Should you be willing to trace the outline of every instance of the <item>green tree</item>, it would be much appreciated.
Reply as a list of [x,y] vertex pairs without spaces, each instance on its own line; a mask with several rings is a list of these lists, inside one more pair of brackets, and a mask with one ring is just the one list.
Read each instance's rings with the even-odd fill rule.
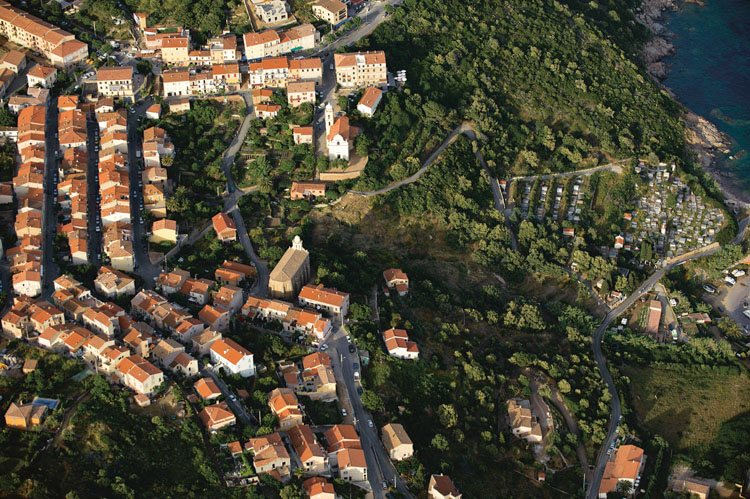
[[449,447],[449,443],[444,435],[437,433],[433,438],[431,442],[431,446],[440,451],[448,451]]
[[363,405],[368,411],[373,412],[381,412],[385,409],[384,402],[380,396],[375,392],[371,390],[364,390],[361,396],[361,400]]
[[453,427],[457,424],[458,420],[458,416],[455,407],[451,404],[441,404],[438,409],[438,415],[440,422],[445,428],[449,428]]

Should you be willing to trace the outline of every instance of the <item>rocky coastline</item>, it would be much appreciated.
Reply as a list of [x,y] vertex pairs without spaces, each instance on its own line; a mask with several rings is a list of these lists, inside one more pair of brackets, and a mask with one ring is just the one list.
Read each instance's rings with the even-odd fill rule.
[[[684,120],[687,128],[686,141],[688,148],[695,153],[698,162],[716,181],[721,187],[727,199],[745,205],[750,204],[750,193],[740,187],[740,182],[734,173],[721,165],[720,158],[729,153],[732,141],[728,135],[720,131],[713,123],[685,108]],[[679,8],[677,0],[644,0],[636,14],[637,20],[650,29],[654,35],[644,48],[644,55],[647,71],[675,100],[680,101],[674,92],[663,84],[669,70],[663,59],[674,54],[675,48],[669,40],[670,34],[663,22],[663,13],[669,10],[673,11]],[[695,4],[703,5],[702,0],[694,0]]]

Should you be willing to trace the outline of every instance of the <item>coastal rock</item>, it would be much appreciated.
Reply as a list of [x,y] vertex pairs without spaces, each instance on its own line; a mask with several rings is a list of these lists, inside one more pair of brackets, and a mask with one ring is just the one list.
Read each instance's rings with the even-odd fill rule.
[[644,48],[644,55],[648,64],[649,63],[657,62],[665,57],[674,53],[674,46],[662,37],[655,37],[650,41],[648,42]]
[[661,80],[666,78],[667,74],[666,65],[662,62],[653,62],[647,64],[647,70],[652,76]]
[[729,144],[728,140],[723,133],[719,131],[715,125],[704,118],[697,115],[689,111],[685,117],[686,124],[689,130],[688,135],[688,143],[692,145],[700,145],[705,148],[720,150],[726,149]]
[[636,17],[638,21],[650,28],[655,33],[659,32],[654,27],[659,19],[661,18],[663,11],[668,9],[673,10],[677,8],[674,0],[644,0]]

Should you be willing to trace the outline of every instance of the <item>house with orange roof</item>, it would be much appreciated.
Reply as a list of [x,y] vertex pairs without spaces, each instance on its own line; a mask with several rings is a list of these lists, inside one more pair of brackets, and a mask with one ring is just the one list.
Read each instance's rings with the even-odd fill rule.
[[255,113],[258,118],[266,119],[267,118],[275,118],[280,110],[281,110],[281,106],[276,104],[258,104],[255,108]]
[[339,53],[334,54],[334,60],[337,84],[344,88],[359,88],[367,86],[373,86],[382,87],[387,85],[387,74],[386,57],[384,51],[369,51],[371,52]]
[[331,401],[337,399],[336,386],[336,382],[329,355],[324,352],[315,352],[302,358],[302,370],[299,374],[299,380],[296,391],[300,395],[304,395],[309,397],[313,400]]
[[289,106],[294,108],[306,103],[315,104],[316,94],[315,83],[311,81],[290,81],[287,85],[287,97]]
[[250,439],[245,445],[245,449],[253,452],[253,465],[257,474],[278,472],[283,479],[289,476],[291,467],[291,461],[290,456],[278,432],[269,434]]
[[311,499],[336,499],[336,496],[334,486],[323,477],[311,477],[303,482],[303,488],[309,497]]
[[391,459],[395,461],[401,461],[409,458],[413,456],[414,450],[413,444],[410,438],[401,424],[397,423],[390,423],[383,426],[381,433],[381,438],[385,448],[388,452]]
[[201,310],[198,315],[200,319],[207,327],[217,331],[224,331],[229,325],[232,313],[227,309],[221,306],[206,304]]
[[141,322],[137,322],[132,324],[123,337],[123,343],[134,351],[134,353],[146,358],[150,355],[151,345],[156,342],[156,338],[154,329],[146,323]]
[[98,69],[96,77],[98,96],[117,97],[127,100],[133,100],[133,66],[120,66],[118,67],[102,67]]
[[305,285],[301,290],[298,297],[300,304],[317,310],[323,310],[342,321],[348,312],[349,304],[349,294],[330,288],[325,288],[321,285],[315,286],[309,285]]
[[401,296],[408,294],[409,282],[408,275],[401,270],[402,269],[392,268],[384,271],[383,275],[388,290],[394,289]]
[[204,425],[208,430],[213,431],[220,429],[226,426],[230,426],[236,424],[236,418],[225,401],[211,405],[206,406],[198,415]]
[[344,3],[338,0],[320,0],[312,5],[312,12],[317,18],[326,22],[333,26],[337,26],[345,21],[348,16],[347,4]]
[[107,374],[112,374],[115,370],[116,366],[125,358],[130,356],[131,353],[129,349],[125,347],[117,345],[113,345],[102,350],[98,355],[98,366]]
[[83,322],[85,326],[98,333],[108,337],[114,337],[116,328],[115,323],[117,319],[101,310],[90,308],[83,313]]
[[10,428],[25,430],[42,425],[48,406],[40,403],[36,403],[32,402],[24,404],[20,402],[19,403],[11,402],[9,407],[4,416],[6,426]]
[[302,425],[303,414],[300,408],[300,404],[293,390],[286,388],[276,388],[268,394],[268,404],[272,412],[278,419],[280,429],[285,430],[298,425]]
[[250,32],[243,35],[244,47],[246,59],[250,61],[267,57],[279,56],[284,54],[301,50],[314,49],[316,42],[320,41],[320,35],[312,24],[303,24],[282,32],[277,32],[272,30],[268,30],[260,32]]
[[78,109],[79,99],[79,95],[62,95],[58,97],[58,108],[59,112],[72,111]]
[[655,336],[658,334],[661,320],[662,312],[662,306],[660,300],[650,300],[649,305],[648,320],[646,330],[648,334]]
[[338,424],[327,430],[324,435],[328,445],[327,444],[326,450],[331,466],[336,466],[338,463],[338,457],[341,452],[346,449],[362,449],[361,441],[354,426],[345,424]]
[[162,272],[155,283],[161,288],[161,291],[168,295],[178,292],[182,287],[183,283],[190,278],[190,273],[187,271],[179,269],[175,269],[168,273]]
[[85,328],[75,327],[62,333],[59,338],[61,348],[69,354],[74,355],[80,351],[88,338],[94,334]]
[[179,65],[187,65],[189,61],[188,57],[190,49],[189,44],[189,38],[186,36],[175,36],[163,40],[161,47],[161,56],[163,61],[168,64]]
[[308,144],[313,144],[314,138],[314,128],[311,126],[296,126],[292,128],[293,134],[293,140],[295,145]]
[[306,474],[313,475],[325,474],[329,472],[329,467],[327,455],[308,425],[299,425],[291,427],[288,431],[288,435],[294,449],[299,457]]
[[18,74],[26,67],[27,59],[25,53],[16,50],[10,49],[3,57],[0,61],[0,68],[8,69]]
[[232,340],[227,338],[223,338],[213,342],[209,350],[210,352],[211,361],[215,364],[222,367],[230,374],[240,374],[243,378],[255,375],[255,367],[252,353]]
[[103,350],[107,348],[115,345],[114,339],[109,338],[95,334],[91,334],[85,341],[82,346],[83,351],[85,355],[92,359],[96,359]]
[[308,58],[296,58],[289,61],[289,81],[303,81],[312,82],[316,85],[320,85],[322,82],[322,76],[323,72],[322,67],[322,60],[318,57],[312,57]]
[[229,285],[221,287],[214,297],[213,304],[219,307],[222,307],[230,311],[231,315],[237,313],[241,308],[243,304],[243,293],[241,289],[237,287]]
[[240,284],[245,278],[245,274],[232,270],[220,267],[215,270],[215,278],[218,283],[224,285],[231,285],[236,286]]
[[371,86],[367,87],[357,105],[357,109],[363,116],[372,117],[376,109],[381,102],[383,93],[382,88]]
[[290,190],[290,200],[309,199],[313,200],[317,197],[325,197],[326,189],[326,183],[322,182],[299,182],[293,181]]
[[223,394],[214,381],[210,378],[202,378],[194,383],[193,387],[196,393],[200,396],[202,400],[207,401],[213,400],[220,397]]
[[181,321],[175,329],[174,334],[176,338],[184,343],[188,344],[189,340],[194,336],[201,333],[205,330],[205,326],[203,322],[193,317],[189,317]]
[[160,118],[161,114],[161,105],[157,104],[153,104],[148,108],[146,109],[146,113],[145,113],[147,118],[155,120]]
[[41,294],[41,276],[40,272],[34,271],[24,271],[13,275],[12,279],[13,289],[16,294],[32,297],[35,297]]
[[631,486],[635,487],[641,476],[645,462],[645,455],[643,449],[633,445],[623,445],[614,451],[611,460],[606,463],[598,493],[599,498],[606,499],[608,493],[615,491],[618,483],[622,481],[629,482]]
[[223,268],[244,274],[248,278],[254,278],[257,274],[257,270],[253,266],[240,263],[235,261],[225,260],[222,264],[222,268]]
[[441,475],[431,475],[428,487],[428,499],[461,499],[462,495],[455,486],[450,478],[446,475],[439,474]]
[[139,393],[150,395],[163,383],[164,379],[162,371],[139,355],[133,355],[123,359],[117,364],[115,373],[120,377],[123,384],[128,387]]
[[55,68],[39,64],[38,64],[31,69],[31,70],[27,72],[27,83],[29,88],[36,87],[48,89],[52,88],[52,87],[56,81],[57,71]]
[[120,295],[135,295],[135,280],[126,274],[106,265],[102,265],[98,270],[98,275],[94,282],[97,291],[108,298],[112,299]]
[[253,104],[256,105],[268,103],[270,102],[273,95],[273,90],[264,88],[257,88],[252,91],[252,96]]
[[218,237],[221,242],[231,242],[236,241],[237,237],[236,232],[236,228],[233,220],[225,213],[219,213],[212,218],[213,227]]
[[215,283],[211,280],[200,278],[201,279],[186,278],[179,289],[179,293],[186,296],[189,301],[202,305],[207,304],[210,289]]
[[361,448],[345,448],[339,453],[338,457],[339,477],[344,480],[352,482],[367,482],[367,467],[364,452]]
[[419,354],[419,349],[415,342],[409,340],[407,332],[402,329],[391,328],[383,333],[384,342],[387,350],[390,355],[401,359],[407,359],[412,360],[418,358]]
[[3,333],[13,338],[23,338],[32,330],[28,315],[22,312],[11,309],[2,317],[1,324]]
[[75,327],[72,323],[67,323],[49,327],[36,339],[40,347],[51,350],[59,347],[61,342],[61,338],[67,337],[68,331]]

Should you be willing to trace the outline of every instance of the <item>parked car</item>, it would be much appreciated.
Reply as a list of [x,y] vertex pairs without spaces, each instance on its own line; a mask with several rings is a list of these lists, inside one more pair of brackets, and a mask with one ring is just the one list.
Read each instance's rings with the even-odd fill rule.
[[342,408],[341,410],[342,416],[346,417],[347,416],[347,412],[346,409]]

